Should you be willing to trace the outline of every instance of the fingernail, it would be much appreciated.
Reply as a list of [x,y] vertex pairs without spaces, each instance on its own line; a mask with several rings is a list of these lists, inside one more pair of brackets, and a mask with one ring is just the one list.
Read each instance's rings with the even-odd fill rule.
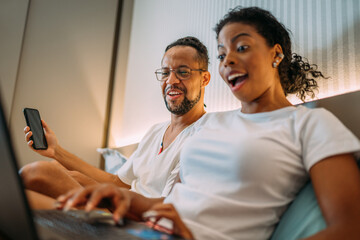
[[123,218],[121,218],[116,221],[117,225],[122,226],[124,225],[124,221]]
[[62,195],[57,198],[57,202],[61,202],[64,201],[65,198],[66,197]]
[[151,210],[149,211],[147,211],[142,214],[142,217],[145,218],[156,217],[158,215],[157,211]]
[[94,208],[93,204],[89,203],[88,203],[85,208],[85,211],[90,211]]
[[63,205],[62,204],[61,202],[57,201],[55,201],[54,204],[54,208],[57,209],[61,209]]
[[72,203],[72,202],[70,199],[65,205],[63,209],[65,211],[66,211],[70,210]]

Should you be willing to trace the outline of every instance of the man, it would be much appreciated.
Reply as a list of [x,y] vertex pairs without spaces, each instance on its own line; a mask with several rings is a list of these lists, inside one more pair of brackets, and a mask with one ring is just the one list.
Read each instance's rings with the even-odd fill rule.
[[20,173],[27,189],[55,198],[73,189],[88,185],[100,183],[114,183],[118,186],[130,189],[147,197],[164,197],[168,195],[177,178],[179,170],[179,155],[184,141],[196,131],[196,121],[205,114],[204,103],[204,89],[211,79],[208,71],[208,55],[206,47],[197,39],[193,37],[184,37],[167,46],[162,61],[162,67],[155,72],[157,80],[160,82],[163,96],[167,108],[171,114],[171,118],[169,122],[157,124],[150,129],[139,144],[138,148],[125,164],[121,167],[116,175],[105,172],[89,164],[62,148],[58,143],[56,135],[43,120],[48,146],[48,150],[36,150],[31,147],[33,143],[30,139],[32,133],[28,127],[24,128],[26,140],[31,149],[40,154],[56,160],[51,162],[45,161],[40,161],[26,165],[21,169]]

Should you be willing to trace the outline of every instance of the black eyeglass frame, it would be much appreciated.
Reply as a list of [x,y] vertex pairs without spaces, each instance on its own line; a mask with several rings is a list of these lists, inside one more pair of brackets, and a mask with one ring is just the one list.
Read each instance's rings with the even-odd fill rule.
[[[192,69],[188,67],[180,67],[175,69],[168,68],[164,68],[156,69],[155,71],[156,79],[161,82],[167,81],[170,75],[170,72],[174,72],[177,79],[181,81],[189,79],[191,76],[191,72],[194,71],[200,71],[198,72],[208,71],[204,69]],[[180,69],[186,69],[190,71],[190,72],[189,76],[185,78],[179,77],[178,73],[179,72],[175,71]],[[161,78],[161,75],[158,74],[162,74],[164,69],[169,70],[169,75],[165,78]]]

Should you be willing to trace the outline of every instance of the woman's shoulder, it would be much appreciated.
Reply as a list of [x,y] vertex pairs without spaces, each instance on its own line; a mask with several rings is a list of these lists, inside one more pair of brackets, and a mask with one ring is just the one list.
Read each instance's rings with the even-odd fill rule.
[[295,125],[299,128],[312,132],[316,131],[334,133],[338,133],[346,131],[349,131],[341,121],[331,112],[324,108],[310,108],[303,106],[298,106],[296,110],[294,120],[295,118]]
[[293,114],[299,119],[326,119],[330,117],[331,118],[336,118],[331,112],[324,108],[310,108],[306,106],[300,105],[298,106],[297,106]]
[[336,118],[335,115],[326,109],[321,107],[319,108],[310,108],[302,105],[298,105],[300,106],[297,106],[296,111],[294,112],[296,116],[300,118],[313,119],[321,119]]

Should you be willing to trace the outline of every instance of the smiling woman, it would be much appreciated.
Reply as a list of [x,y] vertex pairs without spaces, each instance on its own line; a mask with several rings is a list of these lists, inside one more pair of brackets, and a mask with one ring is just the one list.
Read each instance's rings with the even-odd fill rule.
[[[227,18],[220,22],[215,29],[218,41],[218,59],[220,60],[219,69],[220,74],[225,81],[230,87],[233,93],[242,103],[242,112],[256,112],[263,111],[262,107],[262,103],[267,106],[271,103],[272,107],[264,110],[273,110],[279,107],[292,105],[285,97],[289,94],[297,94],[301,100],[305,100],[306,95],[315,96],[314,91],[318,87],[317,83],[313,78],[320,77],[324,77],[322,73],[316,70],[317,66],[304,62],[302,57],[292,52],[292,48],[290,37],[285,27],[274,18],[271,14],[257,15],[252,16],[245,13],[242,15],[235,12],[229,12]],[[255,111],[251,110],[254,105],[257,109]],[[257,104],[253,105],[255,99]]]

